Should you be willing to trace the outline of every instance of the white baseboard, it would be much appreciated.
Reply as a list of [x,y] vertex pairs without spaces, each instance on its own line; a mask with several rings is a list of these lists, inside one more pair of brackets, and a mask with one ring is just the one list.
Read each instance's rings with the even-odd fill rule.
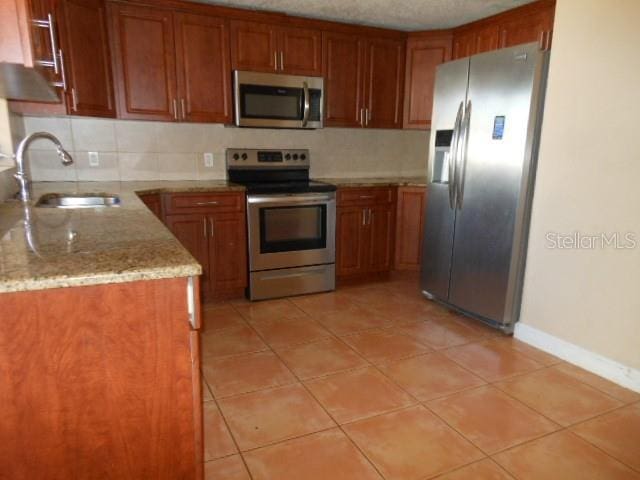
[[573,364],[622,386],[640,393],[640,371],[627,366],[554,336],[526,324],[516,323],[514,337],[524,342]]

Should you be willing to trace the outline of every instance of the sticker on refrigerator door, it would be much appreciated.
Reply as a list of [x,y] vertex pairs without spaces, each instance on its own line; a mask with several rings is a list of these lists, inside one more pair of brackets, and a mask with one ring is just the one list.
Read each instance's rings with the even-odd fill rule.
[[493,128],[492,139],[497,140],[501,140],[503,139],[505,123],[505,116],[496,116],[494,119],[494,124]]

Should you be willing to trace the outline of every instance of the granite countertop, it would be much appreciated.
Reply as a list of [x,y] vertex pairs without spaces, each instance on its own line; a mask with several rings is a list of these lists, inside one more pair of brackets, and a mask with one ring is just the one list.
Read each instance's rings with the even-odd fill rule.
[[[201,267],[165,226],[139,199],[138,194],[182,192],[244,191],[244,187],[224,180],[205,181],[92,182],[34,182],[33,187],[34,200],[47,193],[106,193],[119,195],[121,202],[119,207],[79,209],[35,208],[33,204],[25,206],[16,201],[0,202],[0,293],[89,285],[201,275]],[[319,180],[336,184],[340,187],[398,186],[426,186],[426,177],[382,177],[378,178],[324,178]]]
[[120,195],[121,203],[118,207],[78,209],[36,208],[32,205],[24,206],[18,201],[0,202],[0,292],[8,292],[135,281],[201,275],[201,267],[155,215],[145,206],[135,193],[233,191],[245,188],[225,181],[177,181],[173,182],[45,182],[33,184],[33,197],[36,201],[44,193],[107,193]]
[[427,178],[426,177],[394,177],[352,178],[321,178],[317,180],[323,181],[337,185],[339,187],[365,187],[388,186],[406,186],[425,187],[427,184]]

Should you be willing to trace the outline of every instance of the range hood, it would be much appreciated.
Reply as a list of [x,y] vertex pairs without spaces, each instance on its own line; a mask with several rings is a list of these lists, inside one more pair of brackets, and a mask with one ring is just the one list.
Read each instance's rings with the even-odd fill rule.
[[0,62],[0,98],[15,100],[57,103],[61,100],[48,82],[38,71],[33,68],[28,68],[21,64],[14,63]]

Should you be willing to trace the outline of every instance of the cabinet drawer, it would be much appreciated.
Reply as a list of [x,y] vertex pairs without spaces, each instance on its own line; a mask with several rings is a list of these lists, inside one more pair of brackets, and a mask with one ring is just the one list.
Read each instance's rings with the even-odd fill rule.
[[187,194],[165,194],[163,200],[165,213],[169,214],[182,213],[226,212],[240,212],[244,210],[244,194],[235,193],[221,193],[211,194],[207,193]]
[[337,203],[342,206],[357,205],[388,204],[393,202],[393,187],[370,187],[364,188],[349,187],[339,189],[338,192]]

